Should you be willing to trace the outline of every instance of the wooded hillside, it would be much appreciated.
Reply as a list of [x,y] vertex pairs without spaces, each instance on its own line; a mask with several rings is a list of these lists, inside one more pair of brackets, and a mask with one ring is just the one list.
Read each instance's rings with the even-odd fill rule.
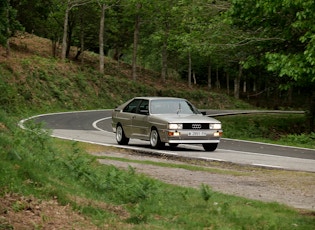
[[[311,130],[314,126],[315,108],[315,25],[315,3],[311,0],[298,1],[292,0],[282,0],[273,2],[260,0],[183,0],[179,1],[171,0],[150,1],[146,0],[66,0],[29,1],[5,0],[0,2],[0,42],[6,49],[5,55],[10,56],[10,39],[18,29],[50,39],[52,49],[46,54],[61,59],[73,59],[86,63],[85,51],[93,51],[98,55],[99,63],[95,68],[102,74],[106,74],[104,63],[104,56],[132,66],[131,75],[134,82],[139,80],[139,66],[159,72],[161,81],[166,83],[169,78],[183,79],[189,87],[196,85],[203,86],[210,90],[220,90],[237,98],[256,99],[258,105],[265,101],[271,101],[267,105],[273,108],[289,107],[295,105],[309,111]],[[71,55],[70,47],[78,47],[75,54]]]

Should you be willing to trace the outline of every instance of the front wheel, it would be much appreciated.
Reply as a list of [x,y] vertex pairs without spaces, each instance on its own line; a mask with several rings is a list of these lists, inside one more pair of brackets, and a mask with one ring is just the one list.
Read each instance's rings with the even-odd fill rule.
[[206,143],[202,144],[205,151],[215,151],[218,145],[218,143]]
[[157,130],[156,129],[152,129],[150,135],[150,143],[151,147],[156,149],[161,148],[166,144],[163,142],[161,142],[159,134]]
[[179,145],[176,143],[169,143],[169,145],[171,148],[175,148]]
[[126,137],[123,129],[121,125],[118,125],[116,129],[116,140],[118,144],[123,145],[127,145],[129,142],[129,138]]

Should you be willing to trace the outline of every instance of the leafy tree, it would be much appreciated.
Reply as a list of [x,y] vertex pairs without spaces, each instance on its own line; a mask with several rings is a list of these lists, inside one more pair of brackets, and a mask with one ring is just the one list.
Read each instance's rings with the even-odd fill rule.
[[66,57],[67,55],[67,48],[69,48],[68,44],[67,37],[69,38],[68,33],[69,16],[70,12],[73,8],[87,4],[92,2],[94,0],[67,0],[67,2],[63,4],[65,4],[65,12],[64,17],[63,32],[62,45],[61,58],[63,61]]
[[[147,19],[150,22],[145,25],[151,29],[151,31],[147,30],[148,31],[147,42],[152,49],[148,49],[150,53],[154,50],[155,54],[154,62],[156,68],[157,66],[161,73],[162,82],[163,81],[165,82],[168,75],[169,54],[171,50],[169,47],[170,37],[176,32],[178,25],[182,19],[181,15],[178,12],[178,1],[174,0],[161,0],[163,1],[154,2],[151,6],[151,13]],[[161,59],[161,61],[157,63],[155,61]],[[153,47],[156,47],[155,51]]]
[[231,16],[234,24],[247,31],[255,31],[256,35],[250,40],[264,42],[268,41],[268,46],[264,47],[265,56],[268,61],[267,70],[275,72],[281,77],[286,77],[291,79],[283,87],[288,88],[293,84],[299,86],[308,86],[311,93],[309,105],[310,125],[310,131],[314,131],[315,111],[315,27],[314,23],[315,19],[315,2],[312,0],[304,0],[302,1],[290,0],[268,1],[258,0],[232,0]]
[[105,11],[110,8],[117,4],[118,4],[119,0],[114,1],[110,2],[111,1],[98,0],[99,7],[101,8],[100,24],[99,31],[99,67],[100,73],[104,73],[104,32],[105,34],[104,27],[105,15]]
[[8,3],[10,2],[6,1],[0,1],[0,44],[5,46],[8,38],[7,30],[9,25],[8,24],[8,18],[7,14],[9,6]]
[[[179,28],[174,40],[176,41],[178,49],[177,49],[182,57],[186,57],[186,63],[188,63],[188,85],[191,85],[192,77],[196,83],[196,80],[194,76],[203,66],[208,65],[208,81],[209,89],[211,86],[211,64],[216,62],[214,60],[219,58],[218,53],[227,50],[228,46],[220,42],[224,40],[225,34],[224,35],[225,30],[222,30],[222,18],[219,16],[229,8],[229,3],[226,1],[216,1],[196,0],[192,1],[188,0],[186,1],[181,1],[181,3],[178,7],[178,14],[182,17]],[[219,63],[222,61],[216,61]]]
[[[121,4],[124,9],[123,19],[119,19],[123,21],[123,25],[129,25],[129,28],[133,28],[126,31],[132,31],[132,35],[133,41],[132,39],[131,53],[132,77],[135,82],[137,79],[137,64],[139,57],[138,53],[139,49],[140,41],[142,38],[142,29],[143,29],[142,25],[147,22],[147,20],[152,13],[151,8],[151,4],[154,4],[154,2],[147,0],[124,0]],[[133,23],[130,25],[131,21]]]
[[47,32],[48,28],[47,27],[47,20],[52,7],[54,5],[52,0],[47,0],[43,1],[39,0],[11,0],[11,4],[13,8],[17,11],[16,19],[22,24],[25,29],[26,32],[38,35],[39,36],[44,36]]
[[15,31],[22,28],[21,24],[16,20],[16,11],[10,4],[10,0],[2,0],[0,3],[0,45],[2,45],[6,47],[6,52],[7,56],[10,56],[10,49],[9,38],[13,35]]

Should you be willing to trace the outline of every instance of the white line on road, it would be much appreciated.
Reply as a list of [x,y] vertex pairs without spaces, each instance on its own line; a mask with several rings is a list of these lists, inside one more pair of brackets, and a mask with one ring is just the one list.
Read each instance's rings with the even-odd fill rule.
[[277,166],[274,165],[262,164],[255,163],[251,165],[256,166],[265,167],[272,168],[285,169],[285,167]]
[[111,119],[111,117],[104,117],[106,118],[102,118],[93,122],[92,126],[96,129],[103,132],[107,132],[110,133],[110,132],[100,128],[97,126],[97,123],[102,122],[100,121]]

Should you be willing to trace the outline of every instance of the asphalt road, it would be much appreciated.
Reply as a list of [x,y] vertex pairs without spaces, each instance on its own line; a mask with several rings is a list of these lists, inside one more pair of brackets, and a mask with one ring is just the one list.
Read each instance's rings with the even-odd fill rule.
[[[223,161],[241,164],[246,164],[264,167],[279,168],[291,170],[308,171],[315,172],[315,150],[267,144],[222,138],[217,150],[213,152],[205,152],[201,145],[179,145],[176,150],[166,148],[162,150],[155,150],[151,149],[148,142],[137,140],[130,140],[129,146],[121,146],[117,145],[114,134],[111,127],[111,110],[98,110],[94,111],[88,111],[64,113],[46,114],[37,116],[21,121],[23,123],[28,120],[33,120],[36,122],[42,122],[45,128],[52,130],[52,136],[65,139],[94,143],[102,145],[120,147],[132,149],[153,154],[205,159],[208,160]],[[217,116],[226,113],[230,113],[233,111],[207,111],[207,114],[214,114]],[[247,111],[250,112],[257,112],[255,111]]]

